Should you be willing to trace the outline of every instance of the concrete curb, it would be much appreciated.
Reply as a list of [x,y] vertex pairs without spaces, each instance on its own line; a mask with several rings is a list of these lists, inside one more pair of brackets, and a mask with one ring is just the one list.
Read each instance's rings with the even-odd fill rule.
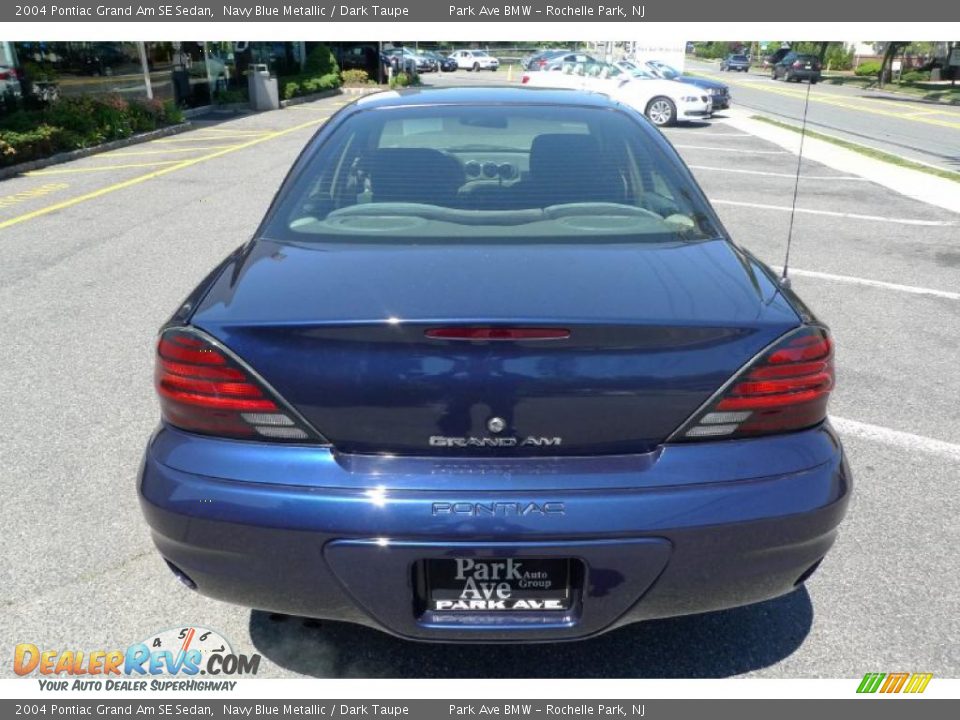
[[[803,143],[803,157],[839,171],[859,176],[918,201],[960,214],[960,185],[956,182],[868,157],[825,141],[807,136]],[[777,145],[794,154],[799,154],[801,136],[797,133],[752,119],[744,111],[732,109],[723,112],[728,116],[725,124]]]
[[362,96],[374,92],[378,92],[383,89],[379,86],[371,86],[370,88],[364,87],[344,87],[297,97],[280,101],[280,107],[283,108],[293,105],[297,105],[340,95]]
[[49,157],[0,168],[0,180],[16,176],[28,172],[114,150],[154,140],[160,138],[181,133],[193,129],[190,121],[131,136],[126,138],[105,143],[95,146],[56,154]]
[[290,106],[297,105],[336,96],[342,94],[341,87],[336,89],[328,90],[292,98],[280,101],[280,108],[285,108]]

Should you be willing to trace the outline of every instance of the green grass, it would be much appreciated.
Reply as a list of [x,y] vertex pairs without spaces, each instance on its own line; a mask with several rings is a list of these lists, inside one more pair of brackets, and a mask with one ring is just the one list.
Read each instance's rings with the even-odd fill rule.
[[[940,169],[906,159],[902,157],[811,130],[805,130],[806,136],[827,142],[871,158],[909,169],[918,171],[960,183],[960,173]],[[751,115],[752,119],[801,134],[801,128],[791,124],[779,121],[760,115]]]

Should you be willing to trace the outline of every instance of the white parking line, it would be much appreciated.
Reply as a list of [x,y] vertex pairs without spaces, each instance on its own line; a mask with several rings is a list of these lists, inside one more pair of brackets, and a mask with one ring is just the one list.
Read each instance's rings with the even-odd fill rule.
[[713,130],[700,130],[678,129],[676,130],[664,133],[676,137],[685,136],[693,134],[707,135],[719,138],[754,138],[757,136],[743,132],[720,132]]
[[960,463],[960,445],[901,431],[848,419],[831,416],[831,424],[843,435],[848,435],[899,447],[912,452],[922,452],[942,457]]
[[762,154],[766,155],[783,154],[792,154],[787,151],[781,150],[760,150],[740,148],[734,148],[711,146],[702,146],[679,144],[674,143],[673,147],[679,149],[706,150],[724,152],[732,152],[744,154]]
[[[796,208],[797,213],[883,222],[908,225],[936,227],[952,227],[958,224],[953,221],[944,221],[900,218],[896,218],[812,209]],[[723,200],[710,198],[711,203],[717,205],[724,205],[790,212],[794,210],[789,206],[784,206],[728,200]]]
[[[922,287],[905,285],[864,278],[791,268],[788,274],[840,282],[845,282],[884,289],[921,295],[933,296],[953,300],[960,300],[960,292],[953,292]],[[774,268],[780,273],[783,268]]]
[[[797,176],[793,173],[782,173],[763,171],[747,170],[709,166],[695,165],[692,164],[687,166],[692,169],[696,169],[752,175],[788,178],[792,180]],[[867,181],[867,179],[859,176],[813,176],[800,174],[801,180],[818,180]]]

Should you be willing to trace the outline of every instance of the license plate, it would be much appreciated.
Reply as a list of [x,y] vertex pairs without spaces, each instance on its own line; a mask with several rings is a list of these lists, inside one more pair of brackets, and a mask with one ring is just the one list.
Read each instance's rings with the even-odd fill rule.
[[812,69],[812,66],[808,64],[808,65],[805,66],[805,69]]
[[570,559],[543,559],[513,558],[500,559],[456,558],[452,559],[434,559],[426,561],[426,579],[429,608],[434,611],[498,612],[503,611],[556,611],[570,609]]

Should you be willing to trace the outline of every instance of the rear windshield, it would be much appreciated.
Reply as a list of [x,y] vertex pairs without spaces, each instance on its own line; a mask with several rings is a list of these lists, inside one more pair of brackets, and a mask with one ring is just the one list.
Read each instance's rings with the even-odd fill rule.
[[573,106],[438,106],[378,108],[353,114],[322,144],[285,192],[266,223],[266,236],[279,240],[329,242],[451,243],[484,241],[505,243],[604,241],[608,242],[695,241],[718,236],[711,212],[676,160],[661,152],[650,133],[623,112]]
[[744,55],[732,55],[731,58],[734,61],[743,62],[747,61],[747,57]]

